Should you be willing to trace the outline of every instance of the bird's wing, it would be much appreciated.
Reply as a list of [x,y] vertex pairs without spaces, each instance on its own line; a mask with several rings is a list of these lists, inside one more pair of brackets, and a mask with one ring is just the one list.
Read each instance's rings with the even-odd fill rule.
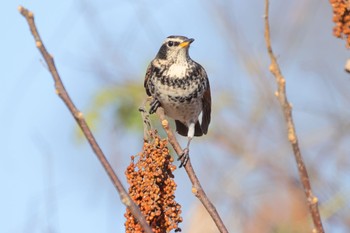
[[146,92],[148,96],[151,96],[151,90],[148,88],[150,88],[148,83],[150,80],[151,74],[152,76],[153,67],[154,67],[152,63],[152,61],[148,66],[145,76],[144,85]]
[[211,119],[211,96],[209,80],[208,80],[206,72],[205,72],[203,68],[203,75],[205,76],[206,80],[207,87],[203,95],[202,100],[202,107],[203,105],[202,114],[202,120],[201,124],[202,132],[205,134],[207,134],[208,129]]

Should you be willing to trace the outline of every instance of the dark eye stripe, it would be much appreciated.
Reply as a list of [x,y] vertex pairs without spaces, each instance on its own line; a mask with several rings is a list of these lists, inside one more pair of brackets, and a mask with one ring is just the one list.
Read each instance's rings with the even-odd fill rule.
[[181,43],[179,42],[170,41],[167,43],[169,47],[176,46],[177,46]]

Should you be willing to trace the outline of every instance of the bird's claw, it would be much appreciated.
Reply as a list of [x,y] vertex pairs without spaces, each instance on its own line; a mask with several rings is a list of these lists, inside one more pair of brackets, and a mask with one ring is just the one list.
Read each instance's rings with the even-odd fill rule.
[[185,148],[180,156],[179,155],[178,161],[181,161],[179,168],[183,167],[184,166],[185,166],[189,159],[189,149],[187,148]]

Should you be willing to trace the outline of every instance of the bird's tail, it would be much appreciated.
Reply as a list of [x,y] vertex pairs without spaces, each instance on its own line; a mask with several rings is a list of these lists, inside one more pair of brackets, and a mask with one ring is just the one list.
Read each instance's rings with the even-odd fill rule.
[[[176,120],[175,119],[176,129],[177,133],[183,136],[187,137],[188,135],[188,127],[180,121]],[[203,134],[199,121],[197,121],[195,125],[195,131],[194,136],[202,136]]]

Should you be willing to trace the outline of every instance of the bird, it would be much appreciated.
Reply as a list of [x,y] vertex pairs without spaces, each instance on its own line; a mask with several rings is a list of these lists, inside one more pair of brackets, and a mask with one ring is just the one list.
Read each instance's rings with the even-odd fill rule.
[[[171,35],[166,38],[155,57],[150,63],[147,68],[144,83],[145,90],[147,95],[152,97],[149,113],[151,114],[155,113],[158,107],[163,107],[165,115],[175,120],[175,124],[177,133],[188,138],[187,144],[179,158],[181,162],[180,167],[185,166],[189,158],[189,149],[191,141],[195,135],[197,137],[207,134],[209,125],[211,120],[211,96],[209,80],[205,69],[198,63],[191,59],[189,55],[189,48],[194,39],[176,35]],[[201,121],[199,119],[201,113]]]

